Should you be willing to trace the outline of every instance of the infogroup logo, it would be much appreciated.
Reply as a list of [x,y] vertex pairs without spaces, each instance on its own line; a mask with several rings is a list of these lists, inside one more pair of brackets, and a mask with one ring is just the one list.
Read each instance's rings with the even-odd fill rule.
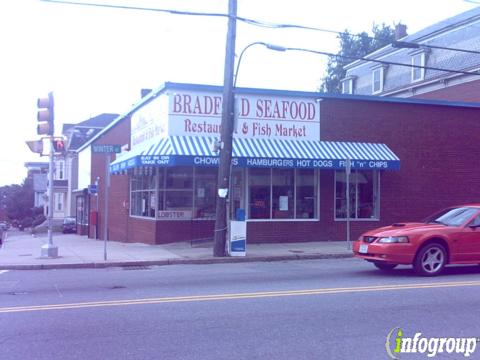
[[395,327],[387,334],[385,346],[388,356],[392,359],[396,360],[400,359],[400,354],[424,354],[430,358],[434,357],[438,354],[446,353],[449,354],[463,354],[464,357],[470,357],[475,351],[480,338],[473,337],[469,338],[450,338],[430,337],[432,338],[422,337],[422,332],[416,332],[413,337],[405,337],[403,331],[400,327]]

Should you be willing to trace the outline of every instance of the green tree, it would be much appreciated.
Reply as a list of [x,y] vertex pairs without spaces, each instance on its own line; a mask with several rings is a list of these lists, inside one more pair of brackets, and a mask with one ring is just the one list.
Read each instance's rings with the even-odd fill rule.
[[330,93],[341,93],[341,81],[345,76],[344,66],[354,61],[353,58],[363,57],[368,54],[391,43],[395,40],[394,28],[384,24],[378,25],[373,25],[372,29],[373,37],[365,32],[356,34],[352,34],[347,30],[337,36],[340,42],[340,50],[335,57],[330,57],[327,66],[327,75],[322,79],[322,83],[320,87],[320,91]]
[[27,217],[31,217],[35,214],[34,201],[33,178],[26,178],[21,186],[16,184],[0,187],[0,204],[6,212],[7,217],[11,220],[17,220],[19,221]]

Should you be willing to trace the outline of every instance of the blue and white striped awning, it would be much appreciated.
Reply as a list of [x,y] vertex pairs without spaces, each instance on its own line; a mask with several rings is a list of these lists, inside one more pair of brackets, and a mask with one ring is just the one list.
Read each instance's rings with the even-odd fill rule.
[[[334,142],[301,140],[234,138],[232,148],[232,165],[243,167],[298,168],[344,169],[346,165],[346,159],[350,159],[352,169],[370,169],[399,170],[400,160],[385,144],[373,143],[345,142]],[[110,172],[115,173],[137,167],[176,166],[218,166],[219,160],[218,153],[213,151],[213,144],[218,139],[206,137],[170,136],[140,146],[127,153],[121,154],[115,161],[110,164]]]

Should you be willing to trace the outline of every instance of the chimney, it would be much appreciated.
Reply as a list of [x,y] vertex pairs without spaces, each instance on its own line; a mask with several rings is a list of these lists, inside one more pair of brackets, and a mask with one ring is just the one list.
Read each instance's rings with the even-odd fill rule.
[[407,36],[407,26],[403,24],[400,23],[395,25],[395,40],[397,41]]
[[141,98],[143,98],[149,94],[152,90],[153,89],[147,89],[143,88],[145,89],[141,89]]

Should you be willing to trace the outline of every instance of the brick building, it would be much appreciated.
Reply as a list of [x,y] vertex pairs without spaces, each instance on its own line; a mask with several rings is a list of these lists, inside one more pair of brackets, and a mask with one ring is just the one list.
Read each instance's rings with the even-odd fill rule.
[[[365,230],[399,221],[418,220],[443,207],[459,203],[478,202],[480,191],[477,186],[480,175],[472,170],[480,165],[475,152],[476,134],[480,133],[479,104],[349,95],[337,95],[257,89],[237,89],[236,93],[239,116],[234,142],[230,197],[230,218],[246,213],[247,242],[268,242],[345,240],[347,209],[350,209],[352,240]],[[111,180],[109,195],[108,238],[112,240],[151,243],[163,243],[213,237],[218,153],[213,152],[213,144],[219,137],[222,87],[167,83],[143,99],[93,142],[101,144],[131,144],[131,150],[121,154],[110,164]],[[97,176],[104,179],[105,155],[91,154],[92,184]],[[346,206],[346,183],[345,166],[347,157],[352,160],[352,171],[348,182],[350,205]],[[100,205],[99,238],[103,238],[103,211]],[[96,199],[91,197],[90,208],[94,210]],[[99,203],[103,205],[103,196],[100,190]]]

